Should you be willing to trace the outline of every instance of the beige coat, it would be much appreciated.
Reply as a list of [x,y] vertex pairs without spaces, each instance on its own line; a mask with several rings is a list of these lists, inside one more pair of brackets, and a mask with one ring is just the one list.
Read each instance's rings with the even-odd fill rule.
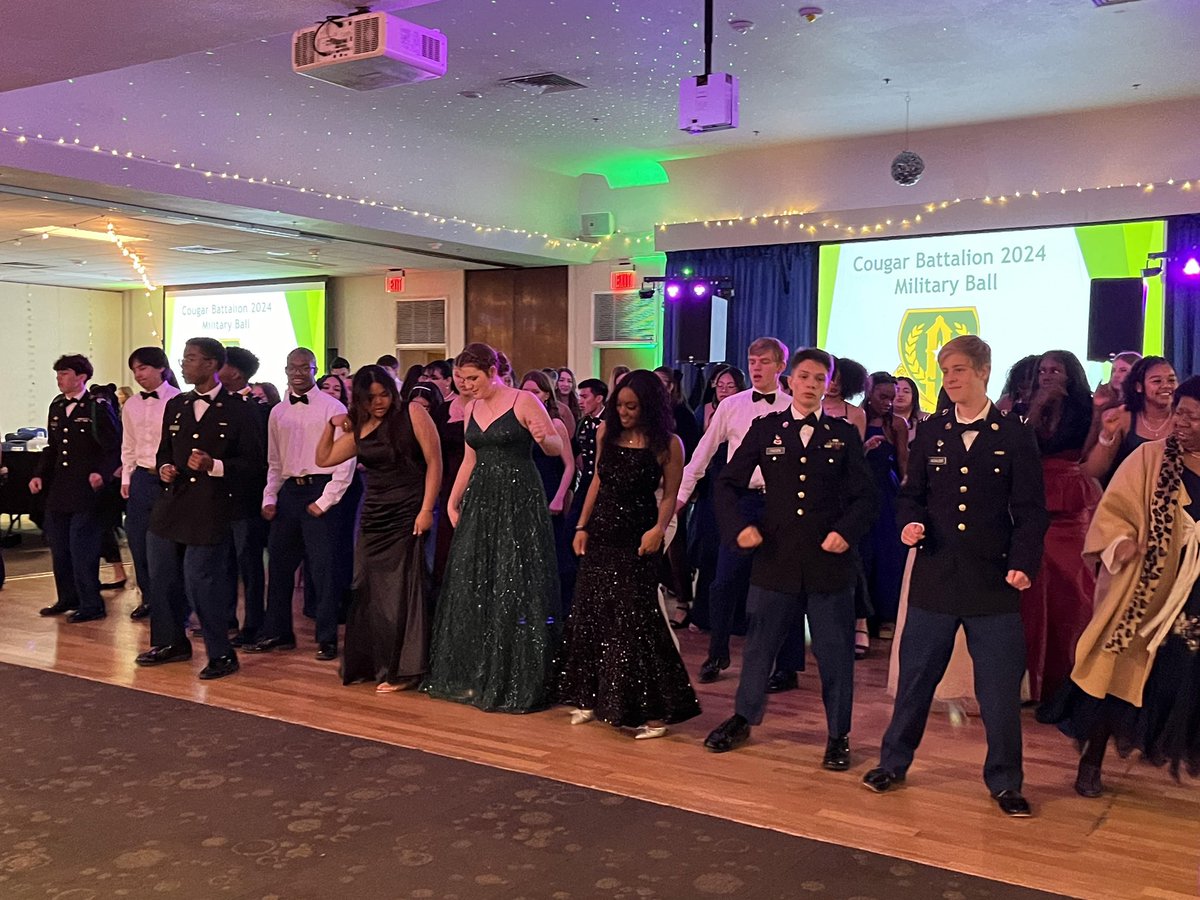
[[[1172,522],[1170,539],[1166,541],[1163,574],[1151,598],[1138,632],[1124,650],[1116,652],[1104,648],[1133,598],[1141,573],[1140,556],[1111,575],[1102,565],[1097,582],[1094,617],[1077,644],[1076,661],[1071,679],[1088,694],[1102,699],[1108,693],[1140,707],[1143,691],[1158,648],[1169,632],[1180,609],[1165,610],[1179,568],[1183,546],[1190,537],[1188,519],[1182,509],[1192,501],[1181,484]],[[1095,564],[1104,550],[1121,537],[1133,538],[1140,546],[1145,546],[1150,525],[1151,502],[1164,456],[1165,442],[1157,441],[1140,445],[1119,468],[1101,500],[1086,537],[1083,555],[1088,564]],[[1142,632],[1147,623],[1160,622],[1147,633]],[[1186,594],[1171,605],[1182,607]]]

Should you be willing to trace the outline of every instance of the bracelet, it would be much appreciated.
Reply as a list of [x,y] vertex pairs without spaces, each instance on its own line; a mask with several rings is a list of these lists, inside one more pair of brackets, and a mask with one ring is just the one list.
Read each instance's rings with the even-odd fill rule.
[[1103,435],[1100,435],[1097,439],[1097,441],[1101,446],[1110,447],[1116,443],[1115,438],[1107,438]]
[[586,524],[576,525],[575,532],[586,532],[587,528]]

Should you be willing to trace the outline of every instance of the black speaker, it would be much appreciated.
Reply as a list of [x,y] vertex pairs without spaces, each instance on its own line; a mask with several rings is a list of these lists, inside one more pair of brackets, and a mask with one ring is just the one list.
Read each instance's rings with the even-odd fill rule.
[[1092,361],[1107,361],[1117,354],[1126,351],[1141,351],[1144,336],[1145,290],[1142,278],[1099,278],[1091,281],[1088,329],[1087,358]]
[[726,343],[728,320],[728,302],[724,297],[710,295],[699,299],[686,290],[680,299],[666,301],[675,304],[675,316],[674,343],[671,359],[676,362],[707,362],[727,359]]

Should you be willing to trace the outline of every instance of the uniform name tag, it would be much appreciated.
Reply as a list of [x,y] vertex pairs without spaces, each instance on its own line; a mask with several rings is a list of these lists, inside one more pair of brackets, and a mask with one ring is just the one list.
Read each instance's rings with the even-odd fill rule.
[[172,425],[168,427],[168,430],[172,432],[176,432],[180,431],[181,427],[180,425]]
[[996,450],[995,452],[994,450],[994,455],[1001,456],[1006,454],[1006,451],[1002,450]]
[[767,456],[780,456],[785,454],[787,448],[781,447],[768,447],[764,449]]
[[932,465],[945,465],[947,462],[947,458],[943,456],[936,457],[929,457],[928,463]]

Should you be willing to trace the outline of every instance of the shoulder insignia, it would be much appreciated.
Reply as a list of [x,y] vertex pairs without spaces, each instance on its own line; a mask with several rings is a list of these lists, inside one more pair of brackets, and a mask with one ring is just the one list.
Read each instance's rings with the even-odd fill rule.
[[950,412],[950,411],[949,407],[945,409],[941,410],[940,415],[944,416],[948,416]]
[[1007,417],[1009,414],[1009,410],[1001,410],[999,414],[1003,417]]

